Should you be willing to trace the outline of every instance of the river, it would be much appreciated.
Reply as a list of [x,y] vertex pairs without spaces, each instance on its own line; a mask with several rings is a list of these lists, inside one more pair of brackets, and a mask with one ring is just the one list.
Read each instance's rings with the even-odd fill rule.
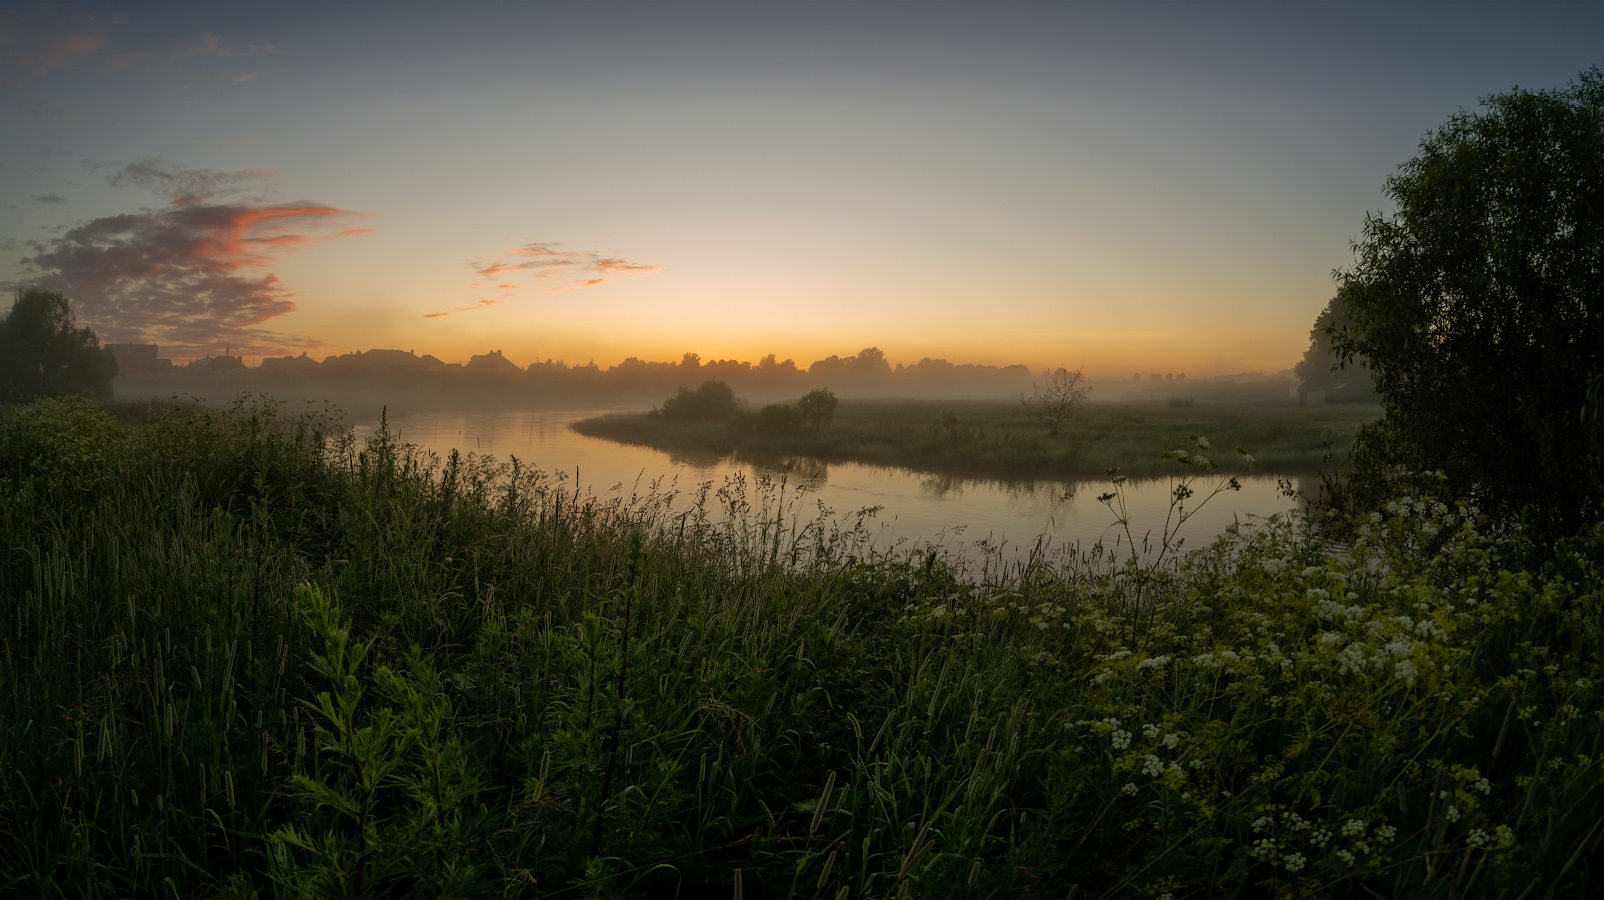
[[[600,498],[644,490],[656,480],[662,489],[681,492],[676,506],[687,506],[698,485],[711,482],[715,490],[731,478],[753,485],[763,476],[783,480],[796,508],[816,516],[820,503],[839,519],[856,518],[861,509],[875,510],[867,521],[876,548],[885,552],[939,544],[977,569],[999,561],[1015,562],[1043,549],[1059,552],[1085,551],[1101,540],[1108,549],[1129,546],[1112,510],[1097,499],[1111,488],[1107,479],[1080,481],[977,479],[934,474],[893,467],[802,459],[759,461],[675,453],[579,435],[568,427],[572,421],[617,410],[547,410],[507,411],[421,411],[392,416],[388,421],[395,437],[445,456],[452,450],[513,458],[549,474],[564,473],[570,490],[577,486]],[[1245,523],[1293,508],[1294,503],[1280,492],[1276,476],[1241,477],[1241,490],[1221,493],[1197,511],[1178,532],[1186,550],[1205,543],[1234,522]],[[1172,485],[1168,479],[1131,480],[1124,485],[1131,534],[1154,545],[1164,529]],[[355,422],[355,435],[361,440],[374,433],[376,422]],[[1215,479],[1204,478],[1195,485],[1201,500]]]

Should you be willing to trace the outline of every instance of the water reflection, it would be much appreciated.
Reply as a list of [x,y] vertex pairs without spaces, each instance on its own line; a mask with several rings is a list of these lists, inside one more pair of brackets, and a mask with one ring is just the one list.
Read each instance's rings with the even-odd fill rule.
[[[600,413],[596,410],[414,412],[390,418],[390,427],[397,437],[445,456],[451,450],[518,457],[524,464],[571,479],[599,495],[640,490],[653,482],[684,495],[674,503],[689,504],[699,485],[708,484],[715,490],[729,478],[782,480],[791,499],[810,516],[824,508],[840,519],[862,519],[880,550],[940,545],[978,563],[1016,561],[1041,553],[1079,554],[1096,546],[1128,552],[1130,544],[1109,509],[1096,499],[1108,489],[1107,481],[1005,480],[922,473],[899,468],[843,462],[828,463],[807,457],[747,458],[740,455],[658,450],[578,435],[567,427],[570,422]],[[1284,511],[1292,506],[1272,476],[1242,478],[1242,491],[1221,494],[1190,519],[1180,534],[1187,549],[1202,545],[1229,525]],[[1172,485],[1167,479],[1132,480],[1124,486],[1132,538],[1151,543],[1163,533]],[[356,427],[358,439],[373,433],[374,422]]]

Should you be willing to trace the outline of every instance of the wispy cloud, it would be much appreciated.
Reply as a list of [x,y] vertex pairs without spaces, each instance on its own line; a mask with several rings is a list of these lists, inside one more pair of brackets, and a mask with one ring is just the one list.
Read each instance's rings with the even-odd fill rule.
[[67,202],[65,198],[53,193],[33,198],[35,202],[51,204],[58,204]]
[[208,169],[193,170],[184,168],[156,159],[147,159],[124,166],[105,178],[111,187],[135,186],[150,189],[165,196],[173,206],[187,206],[204,202],[219,194],[225,194],[243,187],[258,184],[281,174],[272,170],[241,170],[237,172],[220,172]]
[[251,353],[308,343],[305,338],[284,336],[261,326],[296,309],[292,292],[268,269],[283,256],[339,237],[363,233],[369,229],[345,227],[360,214],[317,203],[264,204],[258,201],[211,202],[219,187],[258,181],[264,172],[222,173],[184,170],[155,160],[122,168],[110,178],[158,190],[170,202],[163,208],[98,218],[71,228],[55,239],[31,243],[34,254],[21,260],[31,282],[71,298],[80,317],[108,341],[136,340],[203,350],[226,340]]
[[434,313],[425,314],[422,318],[429,319],[444,317],[458,313],[478,310],[501,303],[501,299],[483,299],[473,305],[464,307],[454,307]]
[[[580,287],[602,283],[606,279],[598,277],[603,273],[630,274],[645,274],[660,271],[660,266],[633,262],[592,251],[558,249],[561,245],[548,243],[533,243],[501,254],[513,260],[500,259],[476,265],[475,271],[478,275],[490,278],[511,273],[528,272],[543,280],[563,278]],[[557,287],[550,290],[570,290],[574,287]]]
[[573,291],[601,284],[606,282],[607,278],[595,278],[575,285],[554,287],[549,290],[556,292],[559,291]]

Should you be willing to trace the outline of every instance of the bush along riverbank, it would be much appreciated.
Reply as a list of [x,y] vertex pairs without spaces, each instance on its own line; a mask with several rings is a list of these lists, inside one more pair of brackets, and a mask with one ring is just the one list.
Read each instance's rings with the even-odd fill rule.
[[1602,878],[1601,534],[1594,530],[1540,556],[1515,533],[1489,533],[1474,510],[1410,496],[1360,523],[1352,547],[1335,556],[1296,518],[1238,530],[1174,562],[1148,567],[1117,559],[1037,560],[976,582],[959,578],[938,553],[878,556],[855,525],[792,524],[771,485],[730,483],[675,505],[661,493],[602,499],[516,463],[428,458],[379,434],[359,447],[315,419],[289,419],[270,407],[162,410],[131,426],[81,402],[47,401],[5,413],[0,435],[0,890],[14,896],[1003,897],[1581,897]]
[[825,425],[804,419],[798,408],[776,404],[751,413],[736,413],[733,398],[726,419],[678,419],[660,412],[609,415],[583,420],[571,426],[581,434],[660,449],[723,456],[731,453],[757,460],[805,456],[825,461],[897,466],[938,473],[1010,479],[1099,477],[1105,467],[1118,466],[1134,478],[1164,474],[1154,449],[1173,444],[1185,432],[1206,434],[1219,445],[1249,447],[1268,474],[1309,474],[1347,458],[1357,426],[1375,420],[1380,407],[1357,405],[1300,407],[1288,404],[1226,406],[1089,404],[1083,415],[1052,436],[1017,402],[842,401]]

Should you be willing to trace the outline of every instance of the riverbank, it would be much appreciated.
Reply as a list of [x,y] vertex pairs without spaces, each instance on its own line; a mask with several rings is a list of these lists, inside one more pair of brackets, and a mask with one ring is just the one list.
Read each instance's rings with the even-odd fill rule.
[[1159,571],[1108,559],[1036,560],[976,584],[959,581],[942,555],[879,556],[852,522],[789,528],[762,484],[727,486],[680,516],[650,494],[599,500],[558,481],[476,459],[431,463],[381,431],[357,446],[323,420],[282,418],[272,407],[166,408],[130,424],[82,402],[46,402],[0,413],[0,771],[0,865],[9,893],[31,896],[726,896],[739,883],[745,897],[1415,896],[1423,883],[1453,883],[1463,896],[1583,896],[1599,874],[1591,848],[1604,804],[1597,644],[1604,636],[1599,533],[1562,546],[1546,569],[1515,533],[1479,534],[1476,516],[1426,503],[1394,504],[1340,557],[1294,521],[1236,531]]
[[1248,449],[1266,473],[1309,474],[1347,457],[1356,427],[1380,417],[1380,407],[1367,405],[1296,406],[1289,403],[1253,405],[1088,404],[1085,416],[1064,426],[1056,437],[1031,420],[1017,402],[841,401],[831,424],[817,431],[806,427],[786,433],[743,432],[721,422],[679,423],[651,413],[616,414],[581,420],[570,427],[584,435],[667,450],[740,455],[752,458],[809,457],[829,462],[850,461],[950,474],[1008,479],[1045,478],[1097,478],[1111,465],[1134,478],[1162,473],[1157,449],[1187,447],[1186,433],[1205,435],[1227,463],[1235,446]]

